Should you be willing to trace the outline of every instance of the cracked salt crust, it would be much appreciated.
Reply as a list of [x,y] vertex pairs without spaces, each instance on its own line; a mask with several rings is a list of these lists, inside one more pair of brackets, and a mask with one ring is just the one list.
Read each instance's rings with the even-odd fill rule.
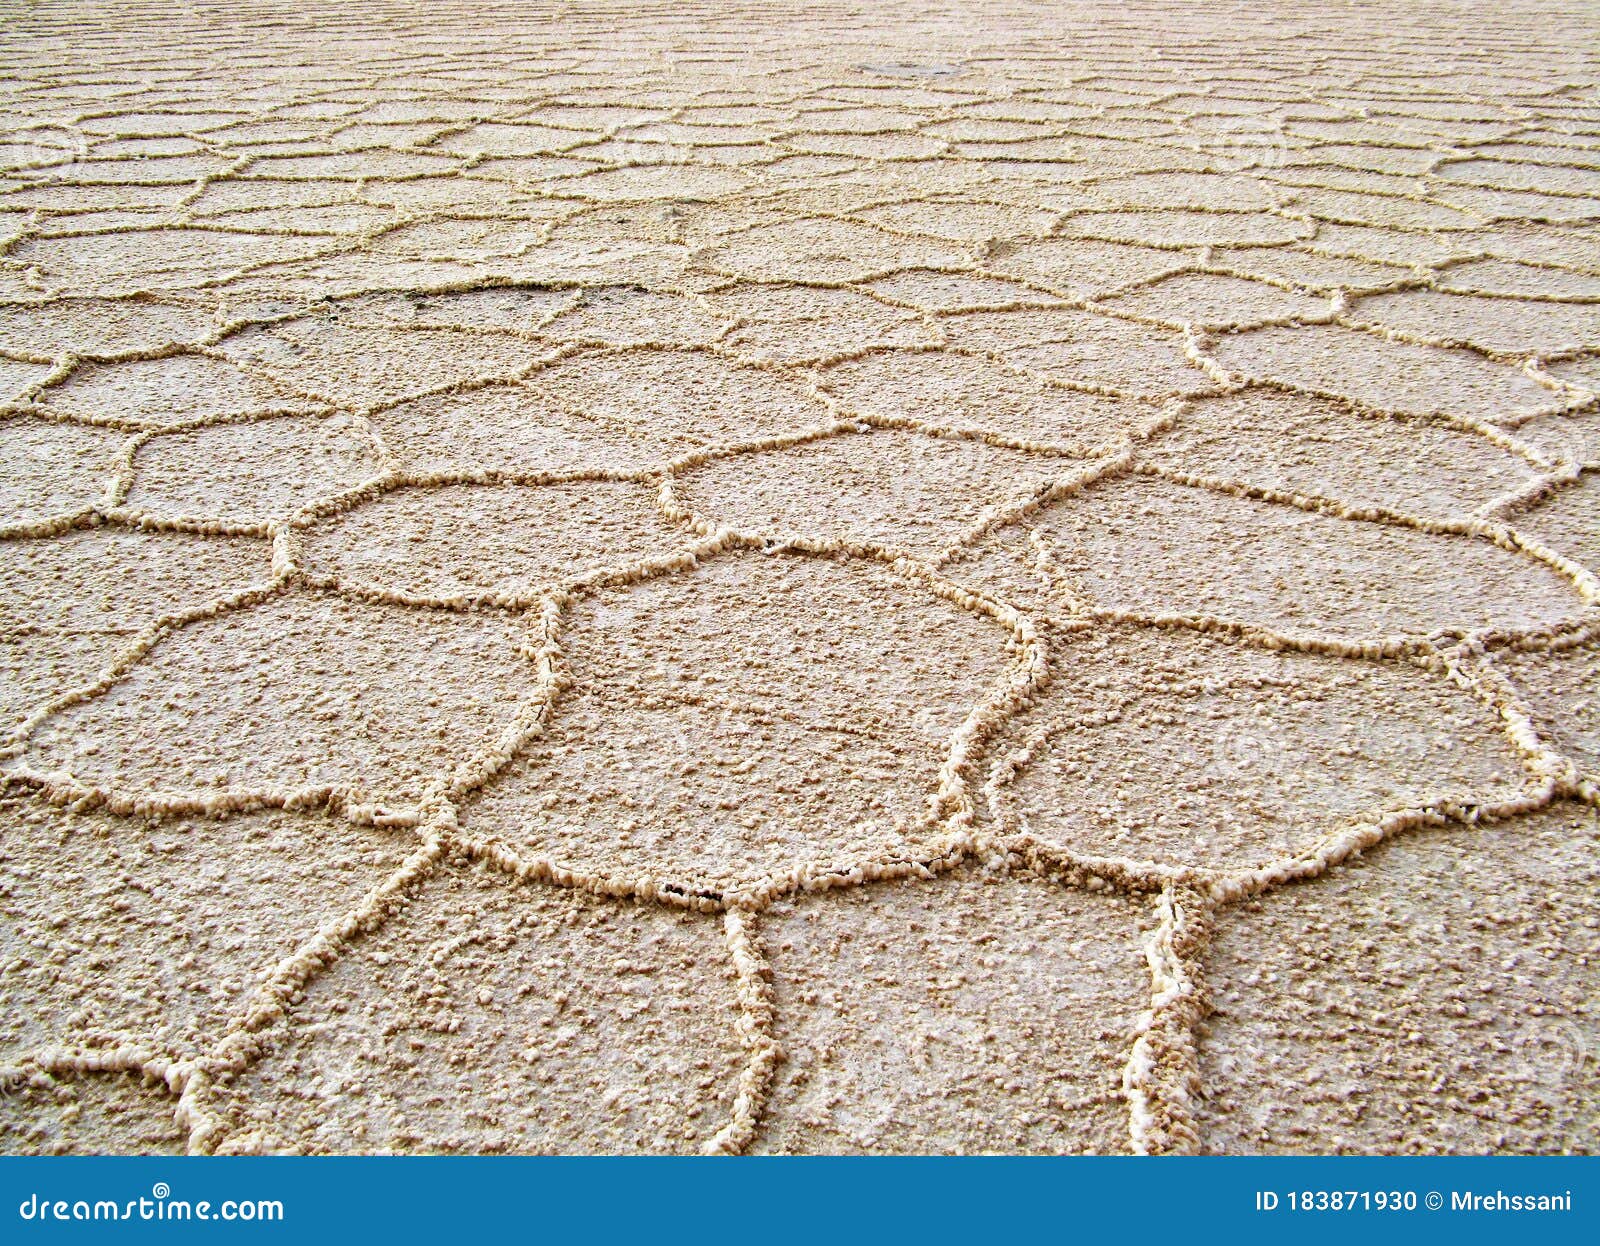
[[1056,681],[1014,725],[1015,777],[996,796],[1004,829],[1087,856],[1141,862],[1182,870],[1239,871],[1308,852],[1347,824],[1429,802],[1494,803],[1532,785],[1493,711],[1442,676],[1404,661],[1363,662],[1316,653],[1270,649],[1179,629],[1108,629],[1104,634],[1051,637],[1073,677]]
[[125,1151],[145,1155],[183,1155],[187,1132],[174,1120],[174,1099],[163,1086],[136,1073],[124,1072],[91,1078],[54,1081],[44,1077],[11,1091],[16,1108],[0,1119],[0,1148],[9,1154],[102,1154]]
[[1436,523],[1461,522],[1538,479],[1537,469],[1525,459],[1473,435],[1425,420],[1378,417],[1337,404],[1269,390],[1248,390],[1236,394],[1196,400],[1181,411],[1169,432],[1151,439],[1140,451],[1140,460],[1167,469],[1238,482],[1253,488],[1314,497],[1338,497],[1361,508],[1391,508]]
[[55,518],[70,517],[90,508],[102,496],[106,484],[114,475],[127,437],[115,430],[70,424],[62,425],[22,417],[0,423],[0,453],[17,466],[0,485],[0,530],[50,521]]
[[223,1110],[237,1128],[235,1149],[484,1151],[691,1151],[714,1135],[731,1108],[742,1058],[733,1023],[738,1009],[733,977],[717,920],[659,908],[610,905],[570,891],[522,886],[487,866],[441,868],[402,915],[311,987],[296,1014],[317,1020],[288,1032],[272,1055],[222,1092]]
[[822,898],[777,904],[761,924],[771,960],[780,1041],[788,1057],[774,1085],[758,1151],[807,1153],[1120,1151],[1125,1148],[1121,1079],[1124,1056],[1150,988],[1141,950],[1152,916],[1147,899],[1065,893],[1057,883],[1024,872],[997,875],[964,870],[933,880],[909,880]]
[[254,543],[227,539],[203,540],[117,528],[90,528],[67,531],[51,538],[13,538],[0,547],[0,560],[6,588],[0,595],[0,611],[4,611],[5,705],[9,728],[27,712],[92,681],[142,639],[146,630],[268,576],[267,550]]
[[1525,652],[1510,651],[1498,657],[1500,665],[1526,699],[1531,716],[1543,735],[1571,759],[1592,786],[1600,782],[1600,674],[1600,654],[1592,640],[1585,646]]
[[[643,876],[690,891],[752,889],[774,874],[844,872],[934,849],[951,833],[944,824],[950,739],[976,706],[1002,687],[1011,663],[1004,629],[872,564],[746,553],[715,558],[689,577],[666,576],[600,594],[574,611],[564,641],[571,691],[555,705],[548,731],[466,812],[464,830],[503,841],[518,854],[601,878]],[[912,655],[934,645],[942,655],[938,666],[921,665]]]
[[[901,550],[928,561],[936,561],[1010,506],[1021,505],[1082,465],[1077,461],[990,445],[974,437],[933,438],[887,428],[866,435],[846,433],[770,452],[783,465],[775,471],[767,454],[754,454],[713,460],[682,475],[675,491],[680,505],[715,522],[740,521],[769,540],[780,543],[799,533],[815,538]],[[814,498],[829,496],[829,513],[817,514]]]
[[602,0],[533,26],[521,10],[338,6],[305,26],[229,11],[260,56],[217,67],[214,29],[137,6],[93,17],[33,7],[0,42],[0,1003],[0,1148],[25,1151],[1594,1150],[1590,899],[1597,770],[1596,235],[1592,32],[1576,7],[1455,15],[1390,6],[1351,16],[1288,0],[1228,20],[1150,0],[1095,13],[1068,49],[1033,11],[992,0],[959,33],[926,5],[630,13]]
[[64,710],[40,731],[20,759],[21,767],[51,783],[105,794],[116,803],[170,800],[173,792],[196,792],[193,803],[327,797],[405,807],[418,802],[427,776],[448,773],[497,736],[525,699],[538,695],[523,631],[515,621],[487,614],[461,620],[442,613],[411,615],[401,607],[296,591],[163,635],[141,662],[95,697]]
[[294,515],[306,505],[380,473],[384,465],[366,425],[347,413],[337,412],[325,417],[297,417],[205,426],[188,431],[162,433],[143,442],[137,450],[125,503],[145,515],[168,520],[186,518],[259,525]]
[[6,833],[0,841],[0,892],[13,960],[8,965],[6,1022],[0,1029],[0,1059],[11,1065],[31,1050],[144,1040],[176,1055],[202,1049],[216,1040],[273,963],[295,951],[307,923],[334,917],[398,867],[408,847],[399,833],[379,833],[326,816],[270,810],[215,822],[69,813],[30,798],[6,797]]
[[[1207,619],[1301,635],[1333,637],[1356,644],[1439,631],[1563,622],[1583,613],[1583,599],[1560,573],[1482,538],[1422,531],[1406,523],[1358,519],[1256,499],[1244,485],[1213,487],[1202,476],[1189,483],[1137,472],[1098,480],[985,537],[952,573],[963,582],[992,588],[1035,609],[1062,617],[1082,609]],[[1509,577],[1519,586],[1515,596],[1501,592]]]
[[1218,916],[1204,968],[1215,1012],[1201,1030],[1198,1070],[1209,1092],[1197,1116],[1210,1150],[1473,1153],[1591,1151],[1600,1133],[1592,1046],[1600,1036],[1592,1004],[1596,990],[1595,846],[1599,828],[1593,808],[1558,804],[1531,818],[1457,835],[1428,831],[1396,841],[1320,879]]

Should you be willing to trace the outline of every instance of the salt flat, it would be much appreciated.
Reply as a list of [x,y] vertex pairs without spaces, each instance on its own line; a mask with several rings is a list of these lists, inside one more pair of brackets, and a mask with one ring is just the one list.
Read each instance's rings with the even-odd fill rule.
[[1600,1132],[1600,78],[1593,4],[740,4],[0,4],[0,1078],[3,1151],[1592,1152]]

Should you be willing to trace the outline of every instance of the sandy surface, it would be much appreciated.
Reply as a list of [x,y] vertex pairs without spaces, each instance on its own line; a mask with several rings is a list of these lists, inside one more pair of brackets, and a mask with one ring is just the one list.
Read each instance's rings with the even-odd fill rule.
[[936,5],[317,5],[226,2],[205,6],[0,4],[0,1149],[11,1151],[1592,1151],[1600,1148],[1600,113],[1592,4]]

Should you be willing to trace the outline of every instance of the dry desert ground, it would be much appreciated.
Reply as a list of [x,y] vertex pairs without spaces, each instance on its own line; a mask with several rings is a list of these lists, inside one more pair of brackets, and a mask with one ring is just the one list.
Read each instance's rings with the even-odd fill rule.
[[0,1151],[1453,1152],[1596,1150],[1600,1131],[1600,10],[1592,3],[546,3],[0,3]]

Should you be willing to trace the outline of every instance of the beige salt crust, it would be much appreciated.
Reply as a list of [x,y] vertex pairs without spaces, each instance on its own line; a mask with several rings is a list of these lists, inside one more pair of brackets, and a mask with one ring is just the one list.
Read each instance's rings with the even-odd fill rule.
[[1086,894],[1030,872],[963,869],[935,880],[904,880],[824,898],[781,901],[770,910],[765,926],[777,1016],[776,1037],[789,1055],[775,1083],[758,1150],[803,1153],[1039,1151],[1120,1151],[1127,1145],[1122,1070],[1151,986],[1140,950],[1155,924],[1154,905],[1140,897]]
[[736,983],[718,919],[655,906],[614,905],[572,890],[524,887],[491,867],[462,862],[442,867],[408,908],[311,986],[299,1010],[309,1023],[285,1036],[266,1059],[219,1094],[236,1150],[289,1146],[308,1151],[691,1151],[716,1137],[733,1107],[743,1062]]
[[1208,1150],[1410,1153],[1592,1150],[1600,1136],[1600,1083],[1590,1054],[1600,1035],[1593,1003],[1600,985],[1600,916],[1595,902],[1600,821],[1593,808],[1561,802],[1532,817],[1455,834],[1427,830],[1384,845],[1359,861],[1300,887],[1219,913],[1204,966],[1214,1014],[1202,1025],[1198,1068],[1209,1093],[1197,1115]]
[[199,15],[44,4],[7,16],[0,52],[0,1150],[61,1151],[1595,1151],[1594,866],[1600,793],[1600,174],[1600,78],[1582,5],[1328,8],[1286,0],[1227,15],[1159,0],[1117,6],[737,5],[312,5],[265,3]]

